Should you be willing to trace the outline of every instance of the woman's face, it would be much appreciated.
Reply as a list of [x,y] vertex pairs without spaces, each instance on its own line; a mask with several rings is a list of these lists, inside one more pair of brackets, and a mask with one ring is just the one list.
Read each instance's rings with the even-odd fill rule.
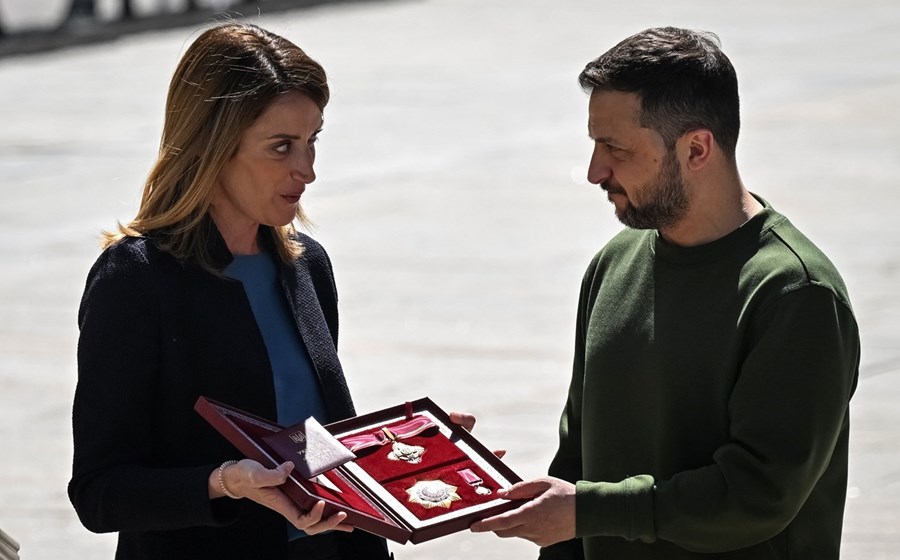
[[314,102],[300,92],[288,92],[277,97],[242,135],[237,150],[219,175],[210,215],[227,241],[234,237],[254,239],[259,225],[284,226],[294,219],[300,198],[308,184],[314,181],[315,142],[323,124],[322,112]]

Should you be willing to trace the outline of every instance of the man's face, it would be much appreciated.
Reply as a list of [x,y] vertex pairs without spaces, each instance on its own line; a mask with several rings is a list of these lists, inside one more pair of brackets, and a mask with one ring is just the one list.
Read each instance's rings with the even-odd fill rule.
[[588,171],[588,180],[604,189],[614,206],[617,218],[627,226],[639,229],[665,229],[673,226],[684,216],[688,207],[688,198],[679,163],[673,150],[669,150],[658,132],[640,126],[640,99],[636,94],[612,91],[596,91],[590,95],[588,133],[594,141],[594,149]]

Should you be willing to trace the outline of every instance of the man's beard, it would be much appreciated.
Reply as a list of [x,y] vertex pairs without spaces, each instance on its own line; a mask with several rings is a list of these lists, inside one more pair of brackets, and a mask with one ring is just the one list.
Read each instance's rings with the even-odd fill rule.
[[638,206],[634,206],[630,199],[623,211],[616,213],[619,220],[627,226],[636,229],[663,229],[673,226],[683,217],[687,210],[689,203],[685,186],[680,171],[680,166],[673,150],[669,150],[658,175],[641,190],[641,194],[648,198]]

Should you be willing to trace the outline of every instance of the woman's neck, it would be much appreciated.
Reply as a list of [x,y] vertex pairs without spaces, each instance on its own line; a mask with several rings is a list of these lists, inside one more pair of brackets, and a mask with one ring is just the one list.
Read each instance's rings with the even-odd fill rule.
[[215,211],[211,211],[210,216],[218,229],[229,251],[234,255],[252,255],[260,252],[258,240],[259,224],[249,220],[231,219],[225,219]]

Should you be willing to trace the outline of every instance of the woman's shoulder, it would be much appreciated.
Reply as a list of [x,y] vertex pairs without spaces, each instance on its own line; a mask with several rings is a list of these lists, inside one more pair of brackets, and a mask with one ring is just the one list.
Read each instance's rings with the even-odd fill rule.
[[331,268],[331,263],[325,248],[317,241],[308,235],[298,231],[291,233],[291,239],[301,245],[303,249],[299,257],[306,265],[311,267],[322,266],[330,270]]
[[113,243],[104,249],[92,267],[90,274],[90,278],[126,278],[133,281],[143,277],[148,278],[160,273],[175,262],[174,258],[169,254],[161,250],[157,244],[149,237],[125,237]]
[[140,262],[149,262],[153,255],[160,252],[159,248],[151,238],[144,236],[126,236],[112,243],[104,249],[103,254],[111,258],[115,258]]
[[321,253],[325,253],[324,246],[316,240],[310,236],[300,231],[295,231],[290,234],[291,239],[304,247],[304,253],[310,252],[313,256]]
[[91,268],[86,280],[79,317],[80,325],[88,312],[115,314],[122,310],[122,306],[145,309],[153,305],[166,282],[160,281],[165,277],[166,261],[172,258],[159,249],[153,241],[144,237],[126,237],[115,242],[104,249]]

